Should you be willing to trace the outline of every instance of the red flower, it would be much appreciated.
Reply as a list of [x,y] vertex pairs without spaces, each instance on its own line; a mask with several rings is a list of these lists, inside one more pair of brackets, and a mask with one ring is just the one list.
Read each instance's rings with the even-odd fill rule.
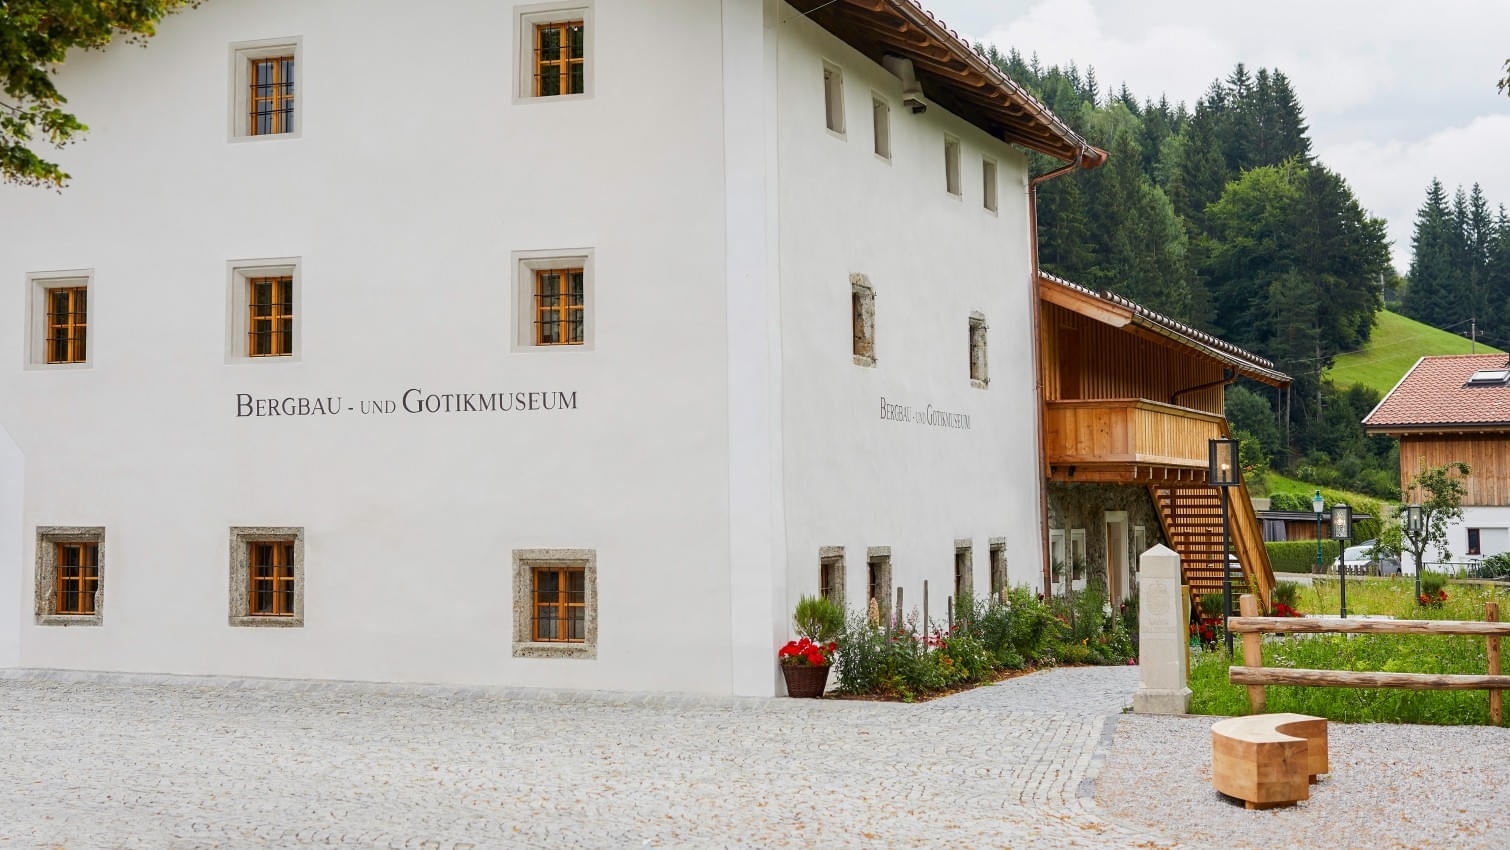
[[837,642],[829,642],[827,645],[827,649],[830,653],[837,649]]

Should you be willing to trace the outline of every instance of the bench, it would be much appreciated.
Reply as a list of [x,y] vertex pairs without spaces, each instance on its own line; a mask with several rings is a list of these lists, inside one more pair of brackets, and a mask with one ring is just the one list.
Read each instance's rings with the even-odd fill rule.
[[1290,805],[1309,798],[1309,786],[1319,775],[1329,773],[1326,719],[1291,713],[1275,713],[1225,719],[1212,725],[1212,784],[1218,792],[1244,801],[1247,809],[1264,809]]

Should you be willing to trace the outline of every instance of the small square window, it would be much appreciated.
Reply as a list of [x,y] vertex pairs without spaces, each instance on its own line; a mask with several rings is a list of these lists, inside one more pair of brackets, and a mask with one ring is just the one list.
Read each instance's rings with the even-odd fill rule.
[[298,138],[302,122],[297,104],[302,86],[300,55],[302,38],[290,38],[240,42],[231,45],[231,120],[230,137],[232,141],[277,138]]
[[591,94],[593,50],[591,40],[593,25],[590,5],[579,3],[533,5],[517,15],[516,24],[518,39],[518,101],[579,98]]
[[838,66],[825,62],[823,66],[823,89],[826,126],[829,131],[842,137],[845,132],[845,122],[843,98],[843,72]]
[[280,259],[233,261],[228,266],[227,362],[262,362],[298,359],[301,343],[299,263],[297,257]]
[[890,547],[870,547],[867,551],[867,607],[872,600],[877,604],[883,624],[891,622],[892,569]]
[[889,161],[892,157],[890,132],[889,105],[885,100],[879,97],[873,97],[873,120],[874,154]]
[[568,658],[588,659],[597,657],[597,584],[595,551],[589,550],[555,549],[529,549],[513,551],[514,628],[513,653],[515,657]]
[[539,349],[593,348],[594,291],[591,250],[571,252],[519,252],[515,254],[515,281],[518,316],[513,350]]
[[984,159],[982,167],[983,181],[983,205],[985,209],[993,213],[998,212],[998,189],[997,166],[995,162],[989,159]]
[[104,529],[100,527],[55,527],[37,528],[35,608],[36,622],[40,625],[102,625]]
[[851,288],[852,350],[853,362],[857,365],[872,367],[876,364],[876,351],[874,290],[864,274],[853,274],[850,276]]
[[1009,589],[1009,581],[1007,567],[1006,542],[1004,538],[992,538],[989,543],[990,573],[990,591],[993,597],[1004,602],[1003,592]]
[[304,529],[299,527],[232,527],[230,531],[230,596],[229,625],[241,627],[303,627],[304,620]]
[[954,577],[954,596],[955,600],[968,593],[973,593],[973,542],[967,539],[955,540]]
[[989,385],[987,351],[987,326],[984,315],[973,312],[968,319],[969,337],[969,373],[972,386],[983,390]]
[[844,603],[845,564],[843,547],[826,546],[820,548],[819,559],[819,589],[821,597],[842,607]]
[[953,195],[960,196],[962,192],[960,170],[960,141],[952,137],[945,137],[944,154],[944,160],[946,171],[946,190]]
[[28,368],[85,368],[91,363],[90,326],[89,314],[92,291],[92,273],[87,271],[37,273],[28,276]]

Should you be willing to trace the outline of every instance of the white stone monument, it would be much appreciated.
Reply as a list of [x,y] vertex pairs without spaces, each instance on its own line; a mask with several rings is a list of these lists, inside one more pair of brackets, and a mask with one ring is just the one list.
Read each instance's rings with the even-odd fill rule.
[[1187,685],[1188,669],[1188,613],[1186,607],[1186,594],[1181,584],[1181,567],[1179,554],[1159,544],[1140,555],[1139,648],[1140,685],[1134,697],[1134,712],[1155,714],[1188,714],[1191,692]]

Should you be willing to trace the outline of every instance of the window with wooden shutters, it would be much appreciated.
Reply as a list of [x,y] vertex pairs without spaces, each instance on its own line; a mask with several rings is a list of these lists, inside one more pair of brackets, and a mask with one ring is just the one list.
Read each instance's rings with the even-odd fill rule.
[[586,60],[585,25],[583,20],[536,22],[534,29],[533,94],[538,97],[585,93],[585,64]]
[[295,111],[295,57],[291,55],[249,59],[248,134],[254,136],[290,133],[294,131]]
[[535,345],[581,345],[585,339],[585,276],[583,268],[534,269],[535,293]]
[[249,304],[248,333],[248,357],[276,356],[287,356],[293,354],[293,281],[291,276],[253,277],[246,279]]
[[57,542],[55,546],[57,591],[54,597],[55,603],[54,613],[66,615],[91,615],[95,613],[95,596],[98,585],[98,544],[94,542]]
[[248,616],[292,617],[295,612],[295,580],[294,557],[295,545],[293,540],[253,541],[248,543],[249,582],[249,603]]
[[84,363],[87,358],[87,288],[83,286],[47,288],[46,340],[47,364]]

